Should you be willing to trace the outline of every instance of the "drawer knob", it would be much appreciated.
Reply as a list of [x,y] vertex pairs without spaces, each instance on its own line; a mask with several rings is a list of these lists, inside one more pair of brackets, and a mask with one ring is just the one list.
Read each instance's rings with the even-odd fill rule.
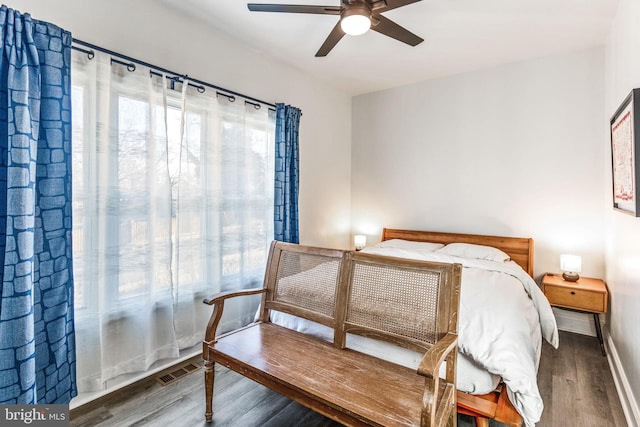
[[575,295],[575,291],[571,291],[571,295]]

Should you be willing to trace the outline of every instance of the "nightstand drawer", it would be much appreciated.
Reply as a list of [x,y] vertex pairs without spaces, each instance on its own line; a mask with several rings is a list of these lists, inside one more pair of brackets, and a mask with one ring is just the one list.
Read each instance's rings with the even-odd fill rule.
[[546,285],[544,292],[549,301],[552,305],[561,306],[588,311],[601,313],[605,312],[605,293],[582,290],[574,288],[558,287],[551,285]]

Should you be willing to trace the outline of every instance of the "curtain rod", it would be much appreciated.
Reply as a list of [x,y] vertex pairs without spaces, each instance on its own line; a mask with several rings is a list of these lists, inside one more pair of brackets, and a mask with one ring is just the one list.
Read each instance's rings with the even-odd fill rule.
[[[85,53],[91,60],[95,54],[93,49],[107,54],[121,58],[133,63],[148,67],[154,70],[174,75],[174,78],[168,77],[174,81],[178,78],[187,79],[191,82],[217,90],[225,92],[220,94],[225,96],[231,100],[233,97],[237,96],[245,99],[247,103],[255,106],[261,104],[276,108],[275,104],[267,102],[221,87],[199,80],[189,77],[185,74],[177,73],[173,71],[144,62],[93,44],[74,38],[72,38],[73,43],[86,47],[92,50],[88,50],[77,46],[72,45],[72,49]],[[128,66],[130,64],[123,64]]]

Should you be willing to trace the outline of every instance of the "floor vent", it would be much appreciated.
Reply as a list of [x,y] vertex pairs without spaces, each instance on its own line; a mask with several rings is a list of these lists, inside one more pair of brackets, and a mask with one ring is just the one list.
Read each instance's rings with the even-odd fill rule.
[[183,365],[170,372],[161,375],[156,378],[158,382],[162,385],[166,385],[186,375],[199,369],[201,366],[198,365],[192,362]]

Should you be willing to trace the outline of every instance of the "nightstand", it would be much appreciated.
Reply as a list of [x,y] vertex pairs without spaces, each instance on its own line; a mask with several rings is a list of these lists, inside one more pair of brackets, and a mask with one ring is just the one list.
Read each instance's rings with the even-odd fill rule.
[[599,314],[607,312],[608,291],[603,280],[594,278],[581,277],[577,282],[569,282],[564,280],[561,275],[546,274],[542,280],[542,290],[552,306],[579,312],[593,314],[594,321],[597,335],[601,348],[603,356],[606,356],[600,323]]

